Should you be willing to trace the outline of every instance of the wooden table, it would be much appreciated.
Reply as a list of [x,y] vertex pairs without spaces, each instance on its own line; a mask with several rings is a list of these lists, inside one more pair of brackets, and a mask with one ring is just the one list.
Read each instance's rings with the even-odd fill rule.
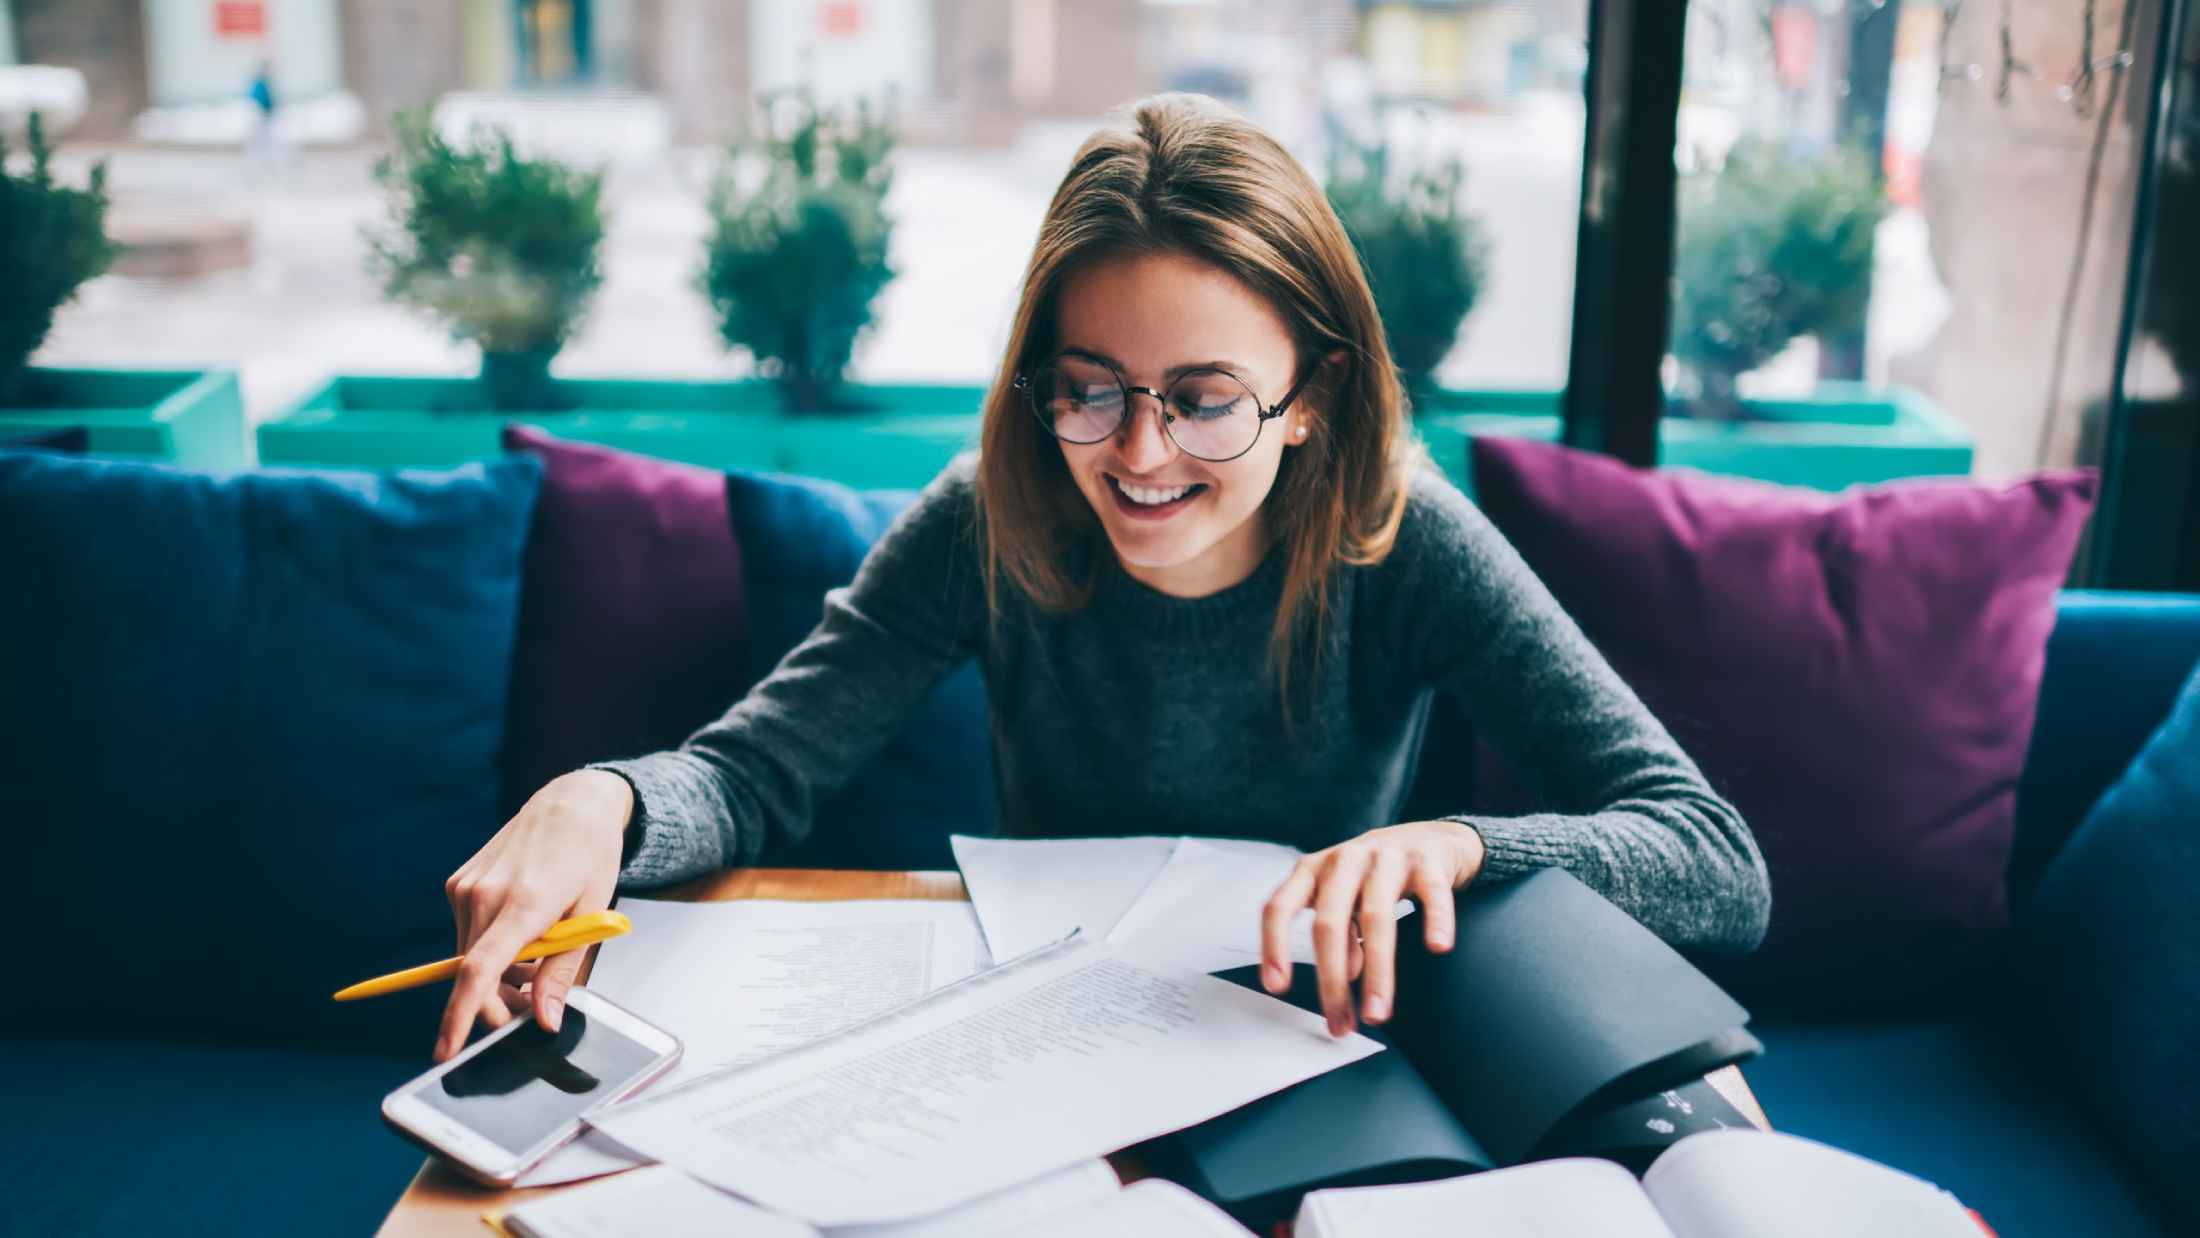
[[[783,869],[742,869],[705,878],[650,896],[688,901],[713,901],[750,898],[784,900],[923,899],[960,900],[968,898],[958,874],[947,872],[909,872],[897,873]],[[424,1238],[432,1235],[477,1238],[488,1232],[481,1213],[571,1186],[502,1191],[481,1187],[430,1158],[416,1175],[378,1231],[385,1238]],[[1769,1130],[1769,1124],[1737,1068],[1728,1067],[1707,1076],[1707,1081],[1759,1126]],[[1134,1150],[1107,1158],[1127,1182],[1143,1175]]]

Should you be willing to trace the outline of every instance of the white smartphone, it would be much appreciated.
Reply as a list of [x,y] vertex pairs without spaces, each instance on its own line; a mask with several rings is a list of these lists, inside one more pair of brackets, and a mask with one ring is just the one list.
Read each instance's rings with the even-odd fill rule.
[[676,1063],[683,1050],[678,1038],[582,987],[571,988],[558,1033],[545,1032],[530,1014],[520,1016],[384,1098],[381,1114],[395,1131],[444,1157],[469,1176],[488,1185],[509,1186],[528,1169],[579,1133],[583,1117],[633,1095]]

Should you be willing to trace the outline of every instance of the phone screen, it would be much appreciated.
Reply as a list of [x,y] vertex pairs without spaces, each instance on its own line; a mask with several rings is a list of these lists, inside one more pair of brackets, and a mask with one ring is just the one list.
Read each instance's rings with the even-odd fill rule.
[[515,1154],[528,1150],[584,1111],[621,1089],[656,1060],[656,1052],[568,1005],[557,1033],[546,1032],[530,1016],[521,1027],[454,1069],[418,1088],[415,1093],[423,1102]]

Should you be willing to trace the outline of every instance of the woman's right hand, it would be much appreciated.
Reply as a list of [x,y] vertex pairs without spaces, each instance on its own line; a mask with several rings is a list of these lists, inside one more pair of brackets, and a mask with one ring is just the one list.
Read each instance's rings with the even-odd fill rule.
[[444,1062],[466,1044],[477,1016],[494,1028],[510,1020],[508,987],[532,976],[532,1013],[545,1030],[557,1031],[567,993],[586,953],[579,949],[514,967],[516,954],[558,920],[605,909],[614,895],[625,833],[634,805],[632,788],[622,776],[601,770],[580,770],[560,776],[542,787],[504,827],[446,882],[462,960],[444,1012],[433,1059]]

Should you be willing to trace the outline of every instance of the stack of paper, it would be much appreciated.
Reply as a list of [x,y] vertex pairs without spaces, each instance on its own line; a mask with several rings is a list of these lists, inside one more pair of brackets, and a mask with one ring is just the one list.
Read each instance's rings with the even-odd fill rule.
[[1145,965],[1104,943],[1076,943],[1041,952],[947,987],[895,1013],[747,1067],[718,1072],[605,1112],[590,1123],[618,1143],[772,1209],[825,1226],[896,1220],[943,1210],[1065,1165],[1183,1128],[1381,1049],[1363,1036],[1329,1037],[1320,1016],[1206,975]]
[[[603,945],[588,987],[680,1038],[684,1049],[681,1064],[651,1091],[727,1066],[762,1059],[889,1010],[978,970],[985,957],[970,904],[933,900],[794,902],[752,900],[706,903],[622,899],[620,905],[635,931]],[[566,1182],[646,1163],[592,1131],[522,1176],[521,1187]]]

